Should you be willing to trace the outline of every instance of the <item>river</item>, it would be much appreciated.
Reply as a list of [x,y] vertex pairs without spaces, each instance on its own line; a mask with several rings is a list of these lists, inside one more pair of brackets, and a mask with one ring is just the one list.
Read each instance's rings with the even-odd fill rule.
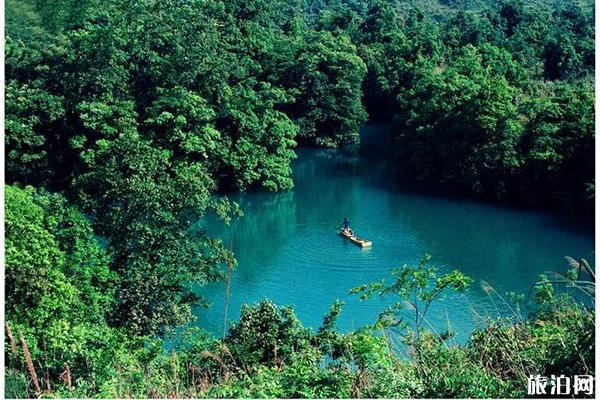
[[[508,312],[508,307],[496,294],[483,291],[481,281],[488,282],[501,296],[508,292],[526,292],[542,272],[566,270],[565,255],[590,258],[594,248],[594,234],[579,227],[566,216],[513,208],[419,191],[394,179],[386,152],[389,148],[386,126],[368,123],[361,131],[361,145],[338,150],[297,149],[298,158],[293,163],[295,189],[284,193],[255,192],[230,197],[243,207],[245,216],[226,227],[223,223],[211,220],[205,227],[211,235],[222,238],[227,246],[232,245],[239,264],[232,274],[229,307],[229,320],[238,318],[241,304],[253,304],[267,297],[280,305],[293,305],[297,315],[304,325],[316,329],[333,302],[338,299],[346,302],[337,324],[344,332],[371,323],[392,299],[375,299],[363,302],[349,292],[350,288],[390,276],[390,272],[406,263],[416,263],[427,253],[432,254],[432,262],[445,272],[457,268],[475,280],[467,294],[447,294],[430,309],[427,319],[433,328],[440,331],[450,327],[456,334],[457,343],[466,341],[474,327],[481,323],[483,318]],[[210,308],[194,309],[198,325],[220,336],[223,325],[225,286],[219,282],[197,290],[213,304]],[[361,249],[335,233],[344,216],[348,216],[356,233],[374,242],[372,249]]]

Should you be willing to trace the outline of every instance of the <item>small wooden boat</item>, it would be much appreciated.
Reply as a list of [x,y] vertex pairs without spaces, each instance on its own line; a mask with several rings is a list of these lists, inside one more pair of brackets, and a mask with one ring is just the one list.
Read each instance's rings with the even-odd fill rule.
[[341,235],[345,237],[355,244],[363,248],[372,246],[372,242],[368,240],[357,237],[351,229],[350,229],[348,233],[347,231],[341,230],[339,231]]

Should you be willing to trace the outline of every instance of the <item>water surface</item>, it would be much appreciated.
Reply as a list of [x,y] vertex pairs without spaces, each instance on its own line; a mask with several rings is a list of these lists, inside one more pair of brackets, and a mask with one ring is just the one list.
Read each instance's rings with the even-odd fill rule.
[[[228,227],[217,221],[209,221],[207,227],[209,233],[220,238],[234,250],[239,265],[232,275],[229,317],[236,320],[242,303],[252,304],[268,297],[280,305],[293,305],[298,316],[305,326],[317,328],[332,303],[338,299],[346,302],[337,324],[345,332],[373,322],[390,300],[373,300],[362,302],[348,292],[351,288],[389,276],[391,271],[406,263],[416,263],[427,253],[432,254],[432,261],[444,271],[457,268],[476,280],[468,294],[443,296],[429,312],[428,320],[435,329],[442,330],[449,326],[457,333],[457,340],[462,343],[484,316],[506,311],[506,307],[498,297],[491,297],[481,289],[480,281],[488,282],[498,293],[527,292],[541,272],[565,270],[564,256],[589,257],[594,248],[594,236],[563,216],[419,192],[393,178],[386,151],[389,147],[386,126],[366,125],[361,132],[362,145],[339,150],[297,149],[298,159],[293,162],[295,189],[284,193],[254,192],[232,197],[242,205],[245,216]],[[209,309],[194,309],[198,325],[219,335],[223,325],[225,286],[220,282],[197,290],[213,304]],[[344,216],[348,216],[356,233],[374,242],[372,249],[361,249],[335,233]]]

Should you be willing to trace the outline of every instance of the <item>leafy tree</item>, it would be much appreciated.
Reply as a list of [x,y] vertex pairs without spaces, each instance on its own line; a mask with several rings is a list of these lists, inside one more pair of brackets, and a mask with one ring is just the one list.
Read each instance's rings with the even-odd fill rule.
[[[433,302],[441,296],[445,291],[450,290],[457,292],[464,292],[473,280],[457,270],[442,274],[438,273],[437,266],[428,266],[431,256],[426,254],[416,267],[405,265],[401,268],[393,271],[394,282],[387,284],[383,280],[351,289],[351,294],[360,294],[360,299],[365,300],[376,294],[380,296],[392,295],[398,297],[400,301],[388,307],[379,317],[376,325],[383,327],[398,327],[403,330],[409,326],[403,321],[407,312],[414,324],[413,328],[414,340],[407,334],[409,341],[419,352],[421,345],[421,331],[423,323],[426,319],[426,315]],[[404,302],[411,307],[407,311]]]
[[[106,317],[114,304],[115,276],[109,269],[109,260],[105,251],[98,242],[89,222],[83,214],[68,204],[62,196],[37,191],[30,187],[22,189],[15,186],[6,186],[6,319],[16,340],[23,336],[35,365],[43,364],[48,369],[42,381],[56,380],[63,371],[65,363],[81,379],[88,379],[90,359],[99,361],[97,357],[110,351],[108,344],[116,335],[106,324]],[[23,355],[19,350],[17,365],[22,365]],[[15,366],[15,361],[10,357],[10,365]]]
[[[108,260],[105,250],[100,247],[88,221],[80,212],[68,205],[60,195],[37,193],[31,186],[22,189],[12,186],[6,186],[7,236],[6,250],[7,256],[7,313],[12,320],[29,321],[40,329],[53,318],[67,318],[77,321],[101,322],[113,303],[111,287],[114,282],[114,276],[108,269]],[[33,313],[27,310],[34,309]]]
[[192,286],[219,278],[218,264],[224,260],[225,252],[219,243],[206,238],[202,232],[188,232],[190,227],[212,202],[209,197],[213,182],[202,165],[172,159],[172,151],[157,149],[134,132],[113,140],[99,140],[94,149],[87,150],[81,154],[88,169],[75,180],[81,204],[93,213],[94,223],[99,233],[109,239],[114,269],[119,272],[120,280],[118,295],[119,303],[113,317],[115,323],[129,327],[134,333],[153,334],[187,321],[190,316],[190,305],[198,301]]
[[530,196],[532,202],[549,198],[563,208],[573,204],[591,208],[590,200],[586,192],[586,184],[593,184],[594,146],[594,123],[593,98],[589,83],[582,82],[576,85],[562,84],[546,84],[539,87],[538,94],[522,104],[523,114],[527,117],[524,134],[520,144],[526,163],[523,168],[523,184],[522,196]]
[[484,193],[490,192],[502,196],[505,182],[521,163],[516,146],[522,133],[515,103],[517,92],[504,78],[497,75],[489,68],[484,67],[481,56],[475,48],[468,46],[463,49],[462,56],[449,66],[433,66],[424,61],[423,75],[419,78],[414,89],[414,93],[403,105],[408,116],[407,127],[399,136],[402,148],[401,158],[411,166],[411,170],[418,170],[417,177],[421,179],[435,179],[441,182],[451,182],[461,184],[477,192]]
[[593,69],[594,63],[593,17],[591,12],[586,13],[579,2],[568,1],[557,5],[553,15],[555,23],[549,33],[543,50],[544,68],[545,77],[552,80],[581,75]]
[[260,83],[256,89],[240,85],[225,91],[223,108],[218,125],[220,129],[231,133],[225,140],[225,148],[227,152],[224,156],[224,162],[216,175],[224,183],[230,182],[229,187],[245,189],[259,182],[266,188],[271,190],[288,189],[292,187],[290,162],[296,156],[293,151],[297,129],[296,125],[283,113],[275,109],[275,105],[289,101],[284,91],[273,87],[267,83]]
[[50,94],[42,89],[26,85],[20,85],[15,81],[10,81],[6,87],[6,107],[7,117],[5,122],[6,130],[5,140],[7,152],[7,169],[9,173],[8,180],[32,183],[45,183],[49,178],[48,144],[45,137],[37,131],[39,127],[51,124],[63,116],[64,110],[61,98]]
[[286,79],[292,86],[295,101],[288,111],[299,124],[298,138],[300,142],[322,146],[335,146],[359,141],[358,131],[367,116],[361,101],[361,85],[366,72],[366,65],[356,53],[356,48],[346,35],[335,35],[328,32],[318,32],[307,35],[299,46],[296,59],[289,69],[284,69],[282,79]]
[[240,312],[240,320],[232,325],[226,338],[225,342],[235,359],[251,368],[262,364],[267,365],[279,365],[287,358],[310,347],[311,332],[301,326],[291,308],[283,308],[279,309],[270,301],[266,300],[252,307],[243,306]]

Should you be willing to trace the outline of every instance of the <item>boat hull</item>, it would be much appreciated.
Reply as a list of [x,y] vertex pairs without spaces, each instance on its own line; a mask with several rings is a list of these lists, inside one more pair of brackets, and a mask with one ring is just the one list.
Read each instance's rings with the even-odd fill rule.
[[372,242],[368,240],[360,238],[355,235],[341,231],[340,230],[340,235],[341,235],[352,242],[353,243],[360,247],[365,248],[370,247],[372,246]]

